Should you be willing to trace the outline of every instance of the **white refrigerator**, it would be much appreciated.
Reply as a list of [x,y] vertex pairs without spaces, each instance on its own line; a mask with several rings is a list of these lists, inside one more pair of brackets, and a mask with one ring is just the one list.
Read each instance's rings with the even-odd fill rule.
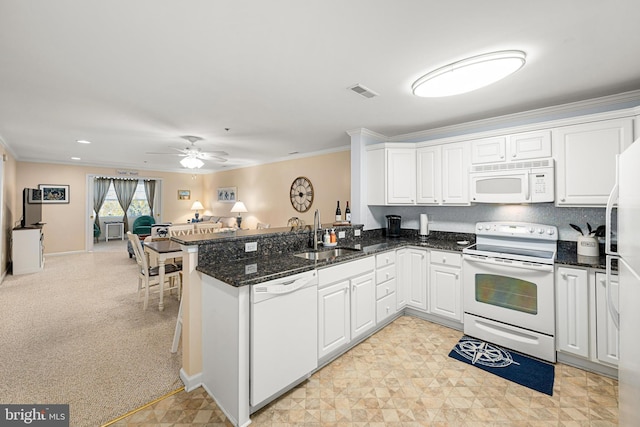
[[[640,245],[640,138],[618,157],[618,176],[607,206],[607,240],[606,244],[607,260],[607,295],[611,292],[610,278],[612,261],[617,259],[618,267],[619,293],[619,308],[617,312],[609,297],[607,303],[610,314],[619,328],[620,340],[618,376],[619,374],[619,426],[637,426],[640,420]],[[617,199],[617,251],[613,251],[611,245],[611,213]]]

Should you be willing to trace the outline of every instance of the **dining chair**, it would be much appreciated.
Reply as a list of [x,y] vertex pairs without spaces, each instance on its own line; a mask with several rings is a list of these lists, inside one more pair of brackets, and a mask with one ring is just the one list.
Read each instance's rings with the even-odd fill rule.
[[210,222],[208,223],[196,223],[195,226],[195,233],[198,234],[214,233],[218,231],[218,230],[222,228],[222,223],[214,223]]
[[185,224],[181,225],[172,225],[168,228],[169,236],[170,237],[178,236],[182,236],[194,234],[194,225],[192,224]]
[[[143,309],[147,310],[150,291],[151,286],[158,286],[159,293],[159,267],[150,267],[148,258],[137,235],[127,232],[127,236],[131,243],[139,269],[138,276],[138,300],[141,293],[144,289],[144,300]],[[180,267],[174,264],[165,264],[165,280],[168,284],[163,291],[168,291],[177,290],[178,299],[180,299],[181,291],[181,271]]]

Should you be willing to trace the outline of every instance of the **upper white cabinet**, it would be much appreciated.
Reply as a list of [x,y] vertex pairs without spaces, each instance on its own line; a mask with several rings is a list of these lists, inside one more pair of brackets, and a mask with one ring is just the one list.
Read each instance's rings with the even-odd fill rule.
[[547,130],[529,132],[486,138],[470,141],[471,147],[471,164],[496,163],[507,161],[516,161],[537,158],[551,157],[552,153],[551,142],[551,131]]
[[506,157],[506,137],[502,136],[497,137],[485,138],[471,141],[471,161],[473,164],[488,163],[493,163],[505,161]]
[[469,159],[469,145],[465,143],[451,143],[441,145],[419,146],[416,151],[417,163],[417,192],[416,203],[421,204],[452,205],[469,205],[468,177]]
[[557,128],[553,132],[553,150],[556,161],[556,206],[605,206],[609,195],[615,183],[616,165],[616,155],[621,153],[632,143],[633,133],[633,120],[629,118],[622,118],[588,123]]
[[372,205],[392,205],[415,204],[416,196],[416,153],[414,144],[379,144],[367,148],[367,204]]
[[508,136],[508,152],[509,160],[514,160],[516,161],[529,159],[551,157],[552,153],[551,135],[551,131],[543,130],[544,131],[539,131],[516,134]]

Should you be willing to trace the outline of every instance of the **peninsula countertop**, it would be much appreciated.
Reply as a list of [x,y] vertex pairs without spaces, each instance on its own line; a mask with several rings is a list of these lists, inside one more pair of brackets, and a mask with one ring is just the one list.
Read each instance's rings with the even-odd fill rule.
[[[240,259],[232,263],[212,261],[202,265],[198,265],[197,270],[235,287],[256,284],[302,272],[326,267],[387,251],[409,246],[422,248],[461,252],[463,248],[475,243],[475,234],[445,233],[441,232],[422,241],[416,238],[407,237],[391,238],[384,237],[362,238],[351,244],[342,244],[338,243],[338,247],[347,248],[356,250],[345,255],[320,261],[308,260],[294,255],[300,252],[284,253],[279,253],[268,256]],[[330,249],[319,246],[318,251]]]

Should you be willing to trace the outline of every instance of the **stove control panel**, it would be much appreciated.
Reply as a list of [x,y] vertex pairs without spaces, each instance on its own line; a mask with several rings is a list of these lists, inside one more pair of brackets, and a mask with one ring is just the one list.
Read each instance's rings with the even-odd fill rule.
[[514,238],[531,239],[558,240],[557,226],[532,223],[516,222],[480,222],[476,224],[476,234],[488,236],[502,236]]

